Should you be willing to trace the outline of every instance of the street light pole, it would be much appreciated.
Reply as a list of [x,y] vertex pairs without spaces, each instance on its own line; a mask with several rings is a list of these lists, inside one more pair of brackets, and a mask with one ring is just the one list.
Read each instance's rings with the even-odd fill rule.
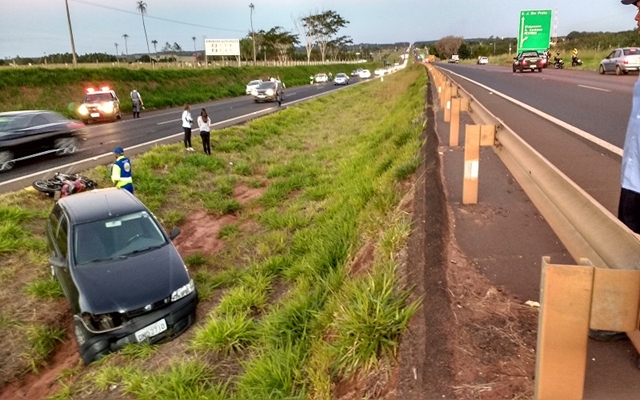
[[68,21],[72,51],[72,55],[73,65],[74,67],[77,66],[76,52],[75,47],[73,35],[69,9],[68,2],[68,0],[65,0],[66,10]]
[[256,64],[256,48],[255,37],[252,20],[252,16],[254,12],[255,8],[254,4],[250,2],[249,8],[250,6],[250,15],[251,31],[252,35],[253,55],[253,62],[255,66]]
[[119,65],[119,61],[118,54],[119,56],[118,49],[118,43],[113,43],[115,44],[116,52],[116,60],[118,65]]

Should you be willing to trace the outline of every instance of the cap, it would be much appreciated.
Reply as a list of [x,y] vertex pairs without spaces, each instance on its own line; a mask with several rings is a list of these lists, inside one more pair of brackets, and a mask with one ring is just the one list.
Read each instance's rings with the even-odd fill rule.
[[640,0],[621,0],[621,3],[625,5],[634,5]]
[[124,154],[124,149],[121,147],[116,147],[113,151],[114,154]]

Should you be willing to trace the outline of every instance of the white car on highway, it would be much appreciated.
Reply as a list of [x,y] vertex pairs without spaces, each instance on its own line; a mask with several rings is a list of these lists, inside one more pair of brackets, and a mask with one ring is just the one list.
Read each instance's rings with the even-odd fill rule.
[[374,71],[374,75],[379,76],[385,75],[387,72],[387,70],[383,68],[379,68]]
[[314,79],[316,83],[324,83],[328,82],[329,78],[328,78],[327,74],[323,73],[320,73],[316,74]]
[[364,79],[366,79],[371,78],[371,73],[369,70],[365,69],[363,69],[363,70],[359,72],[359,78]]
[[249,82],[246,86],[246,93],[247,95],[251,94],[253,90],[258,88],[262,82],[262,80],[258,79],[260,80],[253,80]]

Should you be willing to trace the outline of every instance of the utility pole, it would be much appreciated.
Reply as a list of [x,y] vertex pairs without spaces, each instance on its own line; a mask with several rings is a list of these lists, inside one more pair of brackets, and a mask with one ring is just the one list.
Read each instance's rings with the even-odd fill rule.
[[255,37],[252,20],[252,16],[255,11],[255,7],[253,3],[250,3],[249,8],[250,6],[250,11],[251,31],[252,36],[253,54],[253,59],[254,67],[256,64],[256,46]]
[[77,66],[77,62],[76,53],[73,35],[69,9],[68,2],[68,0],[65,0],[66,10],[68,21],[72,51],[72,55],[73,65],[75,67]]
[[118,43],[113,43],[115,44],[116,52],[116,59],[118,66],[119,64],[119,59],[118,54],[119,56],[118,47]]

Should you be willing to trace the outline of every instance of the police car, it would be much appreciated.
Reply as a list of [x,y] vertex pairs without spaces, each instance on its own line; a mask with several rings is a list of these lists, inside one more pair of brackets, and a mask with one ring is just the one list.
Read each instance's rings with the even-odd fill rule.
[[84,100],[78,109],[78,113],[82,121],[86,124],[90,122],[107,120],[111,121],[115,121],[122,118],[120,102],[114,90],[110,89],[107,85],[97,90],[94,88],[87,88]]

